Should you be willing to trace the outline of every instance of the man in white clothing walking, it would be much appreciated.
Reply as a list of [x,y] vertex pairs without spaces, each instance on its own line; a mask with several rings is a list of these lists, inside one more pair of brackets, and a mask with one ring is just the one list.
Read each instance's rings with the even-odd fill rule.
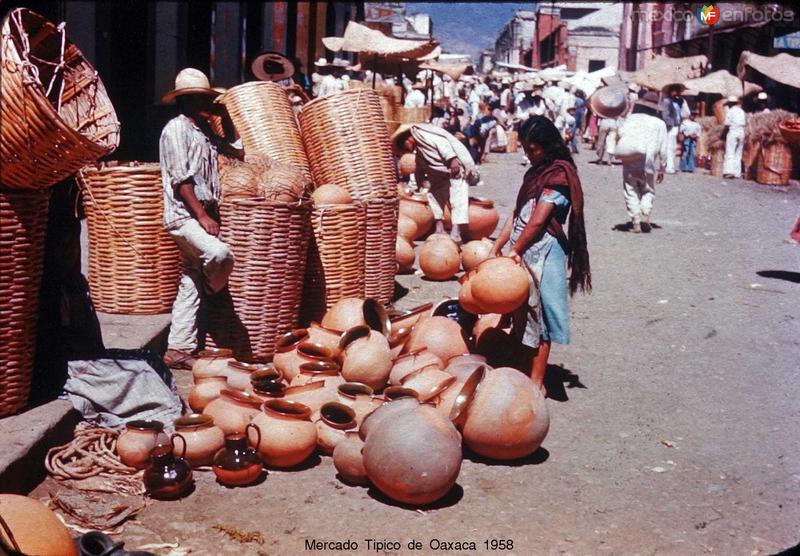
[[741,105],[740,99],[735,96],[729,96],[726,102],[728,106],[724,123],[727,129],[723,167],[723,177],[728,178],[740,178],[742,175],[742,158],[744,137],[744,133],[746,122],[746,117]]

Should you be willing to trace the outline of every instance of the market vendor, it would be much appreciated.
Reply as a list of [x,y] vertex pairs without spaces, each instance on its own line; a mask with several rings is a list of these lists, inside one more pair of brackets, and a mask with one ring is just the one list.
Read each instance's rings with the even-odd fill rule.
[[736,96],[729,96],[726,101],[727,109],[724,124],[727,129],[725,145],[725,152],[723,166],[723,177],[727,179],[738,178],[742,177],[742,160],[746,121],[746,116],[741,106],[741,99]]
[[460,243],[469,221],[468,214],[468,185],[478,183],[479,175],[469,151],[456,137],[440,127],[430,124],[423,123],[401,125],[392,136],[392,143],[398,154],[416,151],[416,183],[427,191],[429,203],[436,222],[436,232],[444,232],[444,208],[450,206],[452,222],[451,237],[456,243]]
[[234,263],[233,252],[218,237],[220,230],[218,207],[220,196],[220,183],[217,162],[218,148],[229,155],[241,157],[241,152],[217,140],[210,127],[207,118],[214,110],[213,100],[219,94],[210,87],[209,80],[203,72],[193,68],[186,68],[177,75],[174,89],[163,96],[164,103],[176,100],[180,114],[168,122],[162,131],[159,147],[164,203],[164,226],[178,245],[182,261],[182,275],[174,304],[165,362],[169,367],[190,368],[198,345],[197,319],[200,305],[206,295],[218,293],[225,288]]

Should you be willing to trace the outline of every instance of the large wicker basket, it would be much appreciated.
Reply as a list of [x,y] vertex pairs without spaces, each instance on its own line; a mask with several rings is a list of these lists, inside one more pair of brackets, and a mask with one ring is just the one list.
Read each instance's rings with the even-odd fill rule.
[[312,229],[314,233],[309,248],[304,286],[302,308],[302,322],[320,321],[327,309],[342,298],[353,297],[363,298],[365,294],[366,213],[364,205],[359,202],[351,205],[323,205],[314,209],[311,216]]
[[792,168],[792,153],[791,148],[786,144],[779,141],[768,146],[762,146],[756,163],[755,174],[755,178],[758,183],[770,185],[787,185],[791,176]]
[[279,336],[298,326],[303,282],[310,233],[310,203],[286,203],[261,199],[235,199],[221,206],[222,225],[220,239],[230,246],[235,258],[234,268],[229,280],[230,298],[220,294],[210,301],[210,345],[233,348],[235,357],[244,361],[268,361],[273,357],[275,343]]
[[387,130],[378,94],[370,89],[356,89],[344,91],[324,98],[316,99],[304,106],[299,116],[303,139],[316,184],[334,183],[346,189],[354,198],[362,200],[371,194],[388,195],[394,192],[397,183],[396,172]]
[[30,391],[35,345],[40,283],[42,272],[45,237],[47,225],[50,191],[0,190],[0,293],[0,386],[0,417],[15,413],[26,405]]
[[388,304],[393,300],[395,289],[395,277],[397,269],[396,248],[397,229],[399,213],[399,199],[396,194],[389,196],[376,196],[368,199],[366,203],[366,214],[365,297],[374,298],[384,305]]
[[165,230],[163,223],[163,195],[160,167],[157,163],[122,162],[109,162],[93,167],[81,169],[78,178],[83,191],[84,208],[87,216],[89,243],[89,284],[95,306],[100,311],[117,314],[157,314],[170,312],[177,291],[181,266],[180,254],[175,242]]
[[312,176],[295,116],[285,89],[274,83],[257,81],[235,86],[222,95],[218,101],[224,104],[242,140],[245,152],[249,154],[259,152],[268,156],[273,160],[295,166],[304,173],[309,181]]
[[409,124],[418,123],[424,123],[430,121],[431,115],[431,107],[427,104],[426,106],[413,108],[407,108],[403,107],[398,109],[399,120],[403,123]]
[[710,162],[710,175],[720,177],[723,175],[724,161],[724,150],[718,150],[711,153]]
[[24,8],[17,8],[9,13],[2,23],[2,37],[0,41],[0,182],[6,187],[27,189],[49,187],[73,174],[82,167],[113,151],[119,143],[119,126],[114,108],[97,73],[74,44],[64,38],[65,32],[37,14]]

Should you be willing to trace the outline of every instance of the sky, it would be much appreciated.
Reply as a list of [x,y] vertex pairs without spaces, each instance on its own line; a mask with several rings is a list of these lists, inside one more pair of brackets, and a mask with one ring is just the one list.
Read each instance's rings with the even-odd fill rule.
[[530,10],[534,9],[535,3],[478,2],[472,3],[442,2],[407,2],[407,13],[429,13],[432,19],[434,37],[439,41],[446,52],[470,54],[476,61],[481,50],[492,47],[497,36],[502,28],[511,18],[516,10],[523,9]]

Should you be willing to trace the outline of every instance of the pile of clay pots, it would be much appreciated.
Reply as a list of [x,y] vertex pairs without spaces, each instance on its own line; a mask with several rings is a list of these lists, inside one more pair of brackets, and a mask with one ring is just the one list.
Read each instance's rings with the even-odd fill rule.
[[[339,478],[347,484],[373,485],[391,499],[414,506],[430,504],[446,495],[459,477],[463,446],[484,457],[501,460],[523,458],[538,449],[548,431],[549,419],[544,398],[528,377],[513,368],[491,368],[497,344],[483,354],[476,353],[482,337],[506,333],[492,314],[477,320],[474,330],[465,330],[455,320],[435,315],[431,304],[391,317],[373,300],[346,298],[333,305],[320,322],[281,337],[272,364],[250,365],[236,362],[226,351],[205,352],[192,369],[195,383],[187,401],[195,413],[174,423],[184,442],[175,446],[192,466],[215,464],[226,438],[247,439],[239,451],[253,450],[262,464],[273,468],[296,469],[315,453],[332,456]],[[219,481],[228,485],[223,474],[217,473]],[[248,484],[243,476],[235,484]]]

